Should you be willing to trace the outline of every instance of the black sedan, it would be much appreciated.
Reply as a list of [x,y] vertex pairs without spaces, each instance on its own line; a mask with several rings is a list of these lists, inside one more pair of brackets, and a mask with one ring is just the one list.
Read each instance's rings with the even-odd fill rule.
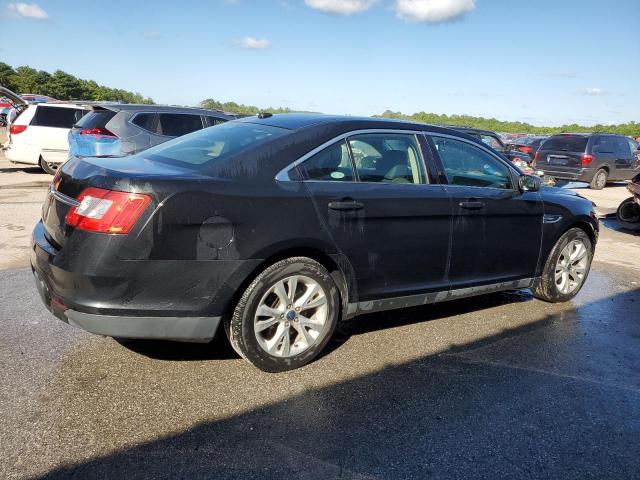
[[43,217],[33,232],[31,260],[38,289],[46,306],[61,320],[95,333],[116,337],[208,342],[223,328],[239,354],[264,371],[282,371],[302,366],[316,357],[328,342],[338,321],[363,313],[433,303],[496,291],[531,288],[537,298],[554,302],[573,298],[587,279],[599,228],[591,203],[578,195],[540,186],[539,178],[524,175],[503,157],[474,137],[447,128],[378,119],[289,114],[272,116],[267,114],[222,124],[187,135],[130,157],[71,159],[55,175],[43,208]]

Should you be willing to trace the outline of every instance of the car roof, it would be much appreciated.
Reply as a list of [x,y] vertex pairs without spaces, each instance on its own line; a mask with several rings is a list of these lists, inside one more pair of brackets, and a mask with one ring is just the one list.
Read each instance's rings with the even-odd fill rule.
[[83,102],[84,104],[97,109],[107,109],[115,112],[124,111],[138,111],[153,112],[188,113],[204,115],[209,115],[214,114],[224,116],[230,119],[238,117],[235,114],[216,110],[193,107],[189,107],[162,105],[136,104],[127,104],[104,102]]
[[445,127],[423,123],[379,117],[364,117],[340,115],[333,115],[310,113],[286,113],[282,114],[262,114],[257,116],[245,117],[235,121],[260,124],[292,130],[297,130],[309,127],[320,126],[324,124],[347,124],[354,129],[373,129],[377,128],[396,129],[404,129],[420,131],[425,130],[460,136],[461,132]]
[[88,106],[82,104],[78,104],[69,102],[48,102],[44,103],[33,103],[28,106],[31,108],[48,107],[63,108],[86,109],[88,109]]

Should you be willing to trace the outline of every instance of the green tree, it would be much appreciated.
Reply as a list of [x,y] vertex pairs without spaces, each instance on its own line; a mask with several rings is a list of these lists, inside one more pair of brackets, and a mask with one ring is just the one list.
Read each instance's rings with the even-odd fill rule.
[[12,77],[13,89],[18,93],[37,93],[38,81],[37,82],[38,74],[37,70],[27,66],[21,66],[15,69],[15,73]]
[[15,90],[15,86],[13,82],[13,77],[15,73],[14,69],[9,65],[0,61],[0,85],[1,85],[11,90]]

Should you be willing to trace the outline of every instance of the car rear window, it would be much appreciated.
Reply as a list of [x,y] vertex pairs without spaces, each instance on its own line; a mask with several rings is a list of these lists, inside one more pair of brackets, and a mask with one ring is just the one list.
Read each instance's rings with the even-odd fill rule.
[[142,155],[151,160],[187,168],[197,169],[225,159],[233,155],[265,143],[286,134],[289,130],[265,125],[232,122],[219,125],[214,128],[203,129],[169,141],[146,150]]
[[203,124],[200,115],[182,114],[160,113],[159,116],[159,131],[162,135],[175,137],[187,134],[203,128]]
[[95,110],[91,111],[82,117],[76,124],[79,127],[83,129],[101,128],[105,128],[107,123],[117,114],[113,111],[107,110]]
[[57,107],[38,106],[35,114],[31,122],[31,126],[36,126],[60,128],[65,128],[70,129],[74,124],[78,122],[87,111],[80,109]]
[[544,142],[541,148],[544,150],[553,150],[573,152],[584,152],[586,149],[588,137],[575,135],[560,135],[558,136],[552,136]]

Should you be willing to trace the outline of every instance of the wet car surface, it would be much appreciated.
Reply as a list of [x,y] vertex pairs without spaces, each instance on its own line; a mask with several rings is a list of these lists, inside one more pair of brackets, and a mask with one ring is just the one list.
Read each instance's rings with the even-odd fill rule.
[[[287,374],[264,374],[239,359],[225,343],[199,345],[116,340],[93,336],[56,321],[39,304],[28,269],[0,272],[1,307],[4,326],[0,344],[2,394],[0,407],[5,423],[0,443],[0,476],[12,478],[46,475],[50,478],[128,477],[209,478],[517,478],[634,478],[640,465],[640,349],[640,281],[637,268],[595,261],[589,280],[578,297],[566,304],[547,304],[534,299],[527,290],[497,294],[438,305],[367,315],[343,323],[324,356],[312,364]],[[632,242],[637,237],[617,237]]]

